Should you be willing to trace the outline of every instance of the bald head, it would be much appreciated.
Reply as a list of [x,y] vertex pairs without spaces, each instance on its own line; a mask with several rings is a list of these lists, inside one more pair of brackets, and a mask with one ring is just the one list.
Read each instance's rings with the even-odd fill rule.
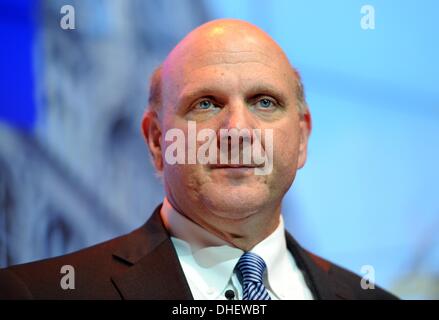
[[[162,171],[167,198],[176,210],[185,214],[193,221],[246,251],[260,240],[272,233],[279,223],[280,208],[283,196],[293,182],[296,172],[305,162],[310,123],[299,77],[278,45],[263,31],[249,23],[237,20],[223,19],[204,24],[187,35],[170,53],[161,66],[154,74],[151,89],[151,108],[156,112],[146,112],[142,124],[142,129],[157,169]],[[265,175],[254,174],[253,170],[260,166],[260,161],[255,160],[249,164],[236,164],[217,165],[221,158],[228,158],[229,143],[231,149],[244,153],[239,158],[243,161],[245,152],[249,155],[249,147],[253,149],[251,157],[255,158],[255,150],[264,151],[264,165],[270,168]],[[226,130],[252,135],[235,139],[238,148],[232,149],[233,139],[220,139]],[[179,162],[172,160],[175,152],[181,155]],[[198,156],[207,154],[210,160],[206,162]]]
[[[202,25],[191,32],[173,49],[164,62],[164,73],[172,72],[176,63],[185,61],[198,60],[199,65],[208,64],[214,62],[236,63],[243,60],[242,55],[249,61],[255,60],[259,58],[264,58],[264,62],[269,64],[272,61],[284,67],[289,66],[288,60],[280,47],[274,41],[270,36],[260,29],[253,25],[240,20],[226,19],[221,19],[212,21]],[[257,58],[256,55],[263,55]],[[227,53],[226,57],[223,53]]]
[[[169,54],[161,66],[156,69],[151,80],[149,105],[151,110],[158,111],[161,107],[164,99],[171,92],[180,90],[189,81],[194,70],[220,65],[248,64],[250,68],[256,64],[262,64],[270,67],[273,72],[278,72],[290,86],[296,96],[298,109],[301,114],[305,114],[307,110],[302,84],[298,72],[292,67],[283,51],[279,46],[269,35],[259,28],[245,21],[233,19],[220,19],[203,24],[188,34]],[[187,77],[181,77],[182,73]]]

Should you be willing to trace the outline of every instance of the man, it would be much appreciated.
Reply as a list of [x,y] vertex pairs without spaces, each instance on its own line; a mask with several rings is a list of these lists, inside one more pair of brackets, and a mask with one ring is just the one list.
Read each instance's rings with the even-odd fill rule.
[[[7,298],[64,299],[243,299],[247,300],[286,299],[391,299],[396,297],[379,288],[363,290],[360,277],[306,251],[284,230],[281,208],[282,199],[294,180],[297,170],[304,167],[311,124],[299,76],[279,46],[265,33],[251,24],[239,20],[221,19],[204,24],[190,33],[175,47],[152,77],[149,106],[141,125],[157,171],[162,174],[166,195],[163,204],[157,208],[145,225],[129,234],[81,251],[60,257],[9,268],[0,272],[0,294]],[[74,278],[66,282],[60,270],[74,270]]]

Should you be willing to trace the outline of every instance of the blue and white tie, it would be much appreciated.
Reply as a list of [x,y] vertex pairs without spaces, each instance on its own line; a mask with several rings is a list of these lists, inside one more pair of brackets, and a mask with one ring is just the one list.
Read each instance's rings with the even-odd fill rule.
[[240,274],[240,278],[243,288],[243,300],[272,300],[266,288],[263,283],[263,275],[266,268],[266,264],[262,258],[255,254],[250,252],[245,252],[240,258],[236,266],[237,269]]

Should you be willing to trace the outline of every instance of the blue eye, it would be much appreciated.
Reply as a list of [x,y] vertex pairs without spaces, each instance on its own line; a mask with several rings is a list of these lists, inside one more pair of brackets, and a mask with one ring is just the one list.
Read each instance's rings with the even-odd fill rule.
[[207,110],[208,109],[214,106],[212,102],[208,100],[203,100],[201,101],[197,104],[197,105],[199,109]]
[[265,98],[258,101],[260,107],[264,109],[267,109],[273,106],[273,102],[270,100]]

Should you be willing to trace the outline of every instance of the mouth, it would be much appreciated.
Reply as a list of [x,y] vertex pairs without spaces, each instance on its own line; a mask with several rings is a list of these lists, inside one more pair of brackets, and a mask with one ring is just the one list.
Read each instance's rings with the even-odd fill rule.
[[260,165],[242,164],[218,164],[214,165],[211,165],[210,168],[213,169],[253,169],[263,167]]
[[226,177],[230,179],[242,179],[246,177],[251,177],[255,175],[255,170],[260,166],[249,164],[219,164],[215,165],[211,165],[210,168],[212,174],[221,176]]

